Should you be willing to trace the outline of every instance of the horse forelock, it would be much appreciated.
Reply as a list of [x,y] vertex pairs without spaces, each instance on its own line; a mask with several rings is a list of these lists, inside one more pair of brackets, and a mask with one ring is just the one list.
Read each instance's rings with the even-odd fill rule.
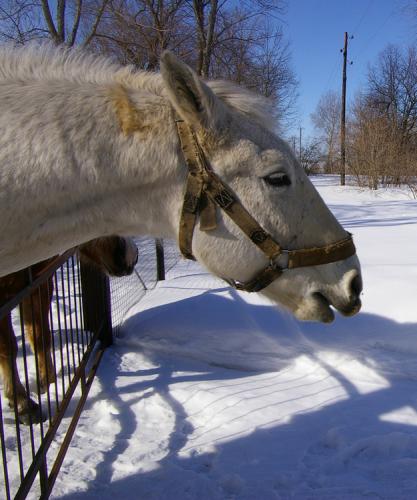
[[[91,53],[79,48],[57,47],[50,43],[33,43],[20,47],[5,44],[0,47],[0,80],[46,81],[56,80],[105,85],[121,84],[128,89],[144,93],[143,98],[146,99],[146,94],[166,98],[166,91],[160,74],[138,70],[130,65],[124,66],[107,57]],[[275,117],[271,112],[272,106],[269,100],[231,82],[220,80],[210,80],[205,83],[226,105],[231,110],[252,120],[269,129],[274,129]]]

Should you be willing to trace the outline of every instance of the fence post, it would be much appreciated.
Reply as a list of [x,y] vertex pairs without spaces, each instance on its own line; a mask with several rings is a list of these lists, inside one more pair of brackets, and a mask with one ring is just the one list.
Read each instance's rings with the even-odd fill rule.
[[95,333],[99,332],[99,338],[103,346],[108,347],[113,343],[112,334],[111,305],[110,286],[108,277],[93,267],[80,262],[83,313],[85,330]]
[[163,240],[161,239],[156,239],[155,242],[156,248],[157,270],[157,280],[160,281],[165,280],[165,274],[164,255]]

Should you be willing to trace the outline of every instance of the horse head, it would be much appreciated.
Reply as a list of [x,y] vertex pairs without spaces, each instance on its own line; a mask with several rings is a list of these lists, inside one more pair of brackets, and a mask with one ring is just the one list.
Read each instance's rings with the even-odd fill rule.
[[80,259],[98,268],[103,272],[109,275],[118,277],[131,275],[138,260],[138,252],[136,244],[132,238],[116,236],[109,236],[95,239],[80,246],[79,251]]
[[[334,316],[331,306],[347,316],[357,313],[361,305],[359,296],[362,290],[360,266],[350,236],[341,226],[325,204],[286,143],[276,134],[267,109],[261,99],[239,88],[232,92],[229,84],[202,81],[194,71],[167,51],[161,58],[161,71],[167,95],[177,120],[186,125],[185,138],[180,136],[182,148],[191,176],[186,189],[186,202],[179,193],[177,202],[182,208],[181,220],[176,216],[181,210],[176,211],[174,225],[187,226],[185,212],[197,214],[188,225],[193,226],[199,216],[201,228],[182,238],[192,240],[192,255],[214,274],[233,282],[250,282],[270,268],[279,269],[276,279],[272,279],[262,291],[267,297],[291,310],[298,319],[331,322]],[[279,249],[270,255],[256,244],[249,231],[242,230],[242,226],[254,223]],[[230,215],[235,209],[224,208],[216,198],[223,187],[238,208],[249,215],[248,223],[241,223]],[[203,164],[198,185],[192,179],[199,167],[192,167],[193,157]],[[291,255],[300,257],[297,265],[289,265]],[[333,251],[340,246],[349,250],[339,253]],[[320,258],[307,259],[315,252]],[[326,259],[326,252],[333,255]]]

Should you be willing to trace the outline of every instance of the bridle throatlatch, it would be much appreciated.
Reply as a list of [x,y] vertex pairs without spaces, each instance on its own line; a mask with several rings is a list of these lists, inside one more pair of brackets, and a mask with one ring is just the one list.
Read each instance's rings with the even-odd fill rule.
[[345,259],[355,254],[356,250],[351,235],[335,243],[324,246],[305,249],[291,250],[282,249],[269,233],[265,231],[243,206],[230,189],[212,170],[200,145],[196,136],[189,125],[182,120],[175,120],[182,149],[189,172],[187,177],[185,193],[180,222],[179,235],[179,244],[181,252],[185,258],[195,260],[192,253],[192,241],[195,224],[198,216],[200,221],[200,230],[209,231],[217,228],[216,215],[216,207],[222,209],[246,235],[268,258],[269,264],[252,279],[246,282],[242,282],[224,278],[230,285],[239,290],[250,292],[258,292],[282,275],[283,271],[299,267],[314,266],[330,263]]

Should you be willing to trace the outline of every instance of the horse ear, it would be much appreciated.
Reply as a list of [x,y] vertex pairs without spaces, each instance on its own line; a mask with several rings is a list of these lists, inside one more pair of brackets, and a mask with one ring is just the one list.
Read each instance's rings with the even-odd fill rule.
[[162,54],[160,64],[162,76],[168,92],[168,96],[172,105],[182,119],[196,129],[202,128],[205,130],[213,132],[222,128],[222,123],[225,121],[227,112],[225,107],[221,101],[190,67],[181,61],[172,52],[166,51]]

